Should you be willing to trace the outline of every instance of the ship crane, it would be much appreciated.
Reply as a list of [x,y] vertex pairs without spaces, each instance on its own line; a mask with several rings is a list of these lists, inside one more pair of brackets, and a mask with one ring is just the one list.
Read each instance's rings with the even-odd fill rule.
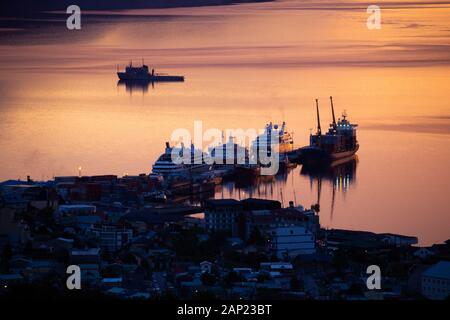
[[320,136],[321,136],[321,130],[320,121],[319,108],[318,103],[318,99],[316,99],[316,103],[317,119],[317,135]]
[[333,99],[331,95],[330,97],[331,106],[332,114],[333,121],[332,126],[335,133],[337,129],[336,119],[335,121],[335,114],[334,112]]
[[320,122],[320,116],[319,112],[318,99],[316,99],[316,103],[317,119],[317,143],[320,147],[321,143],[321,138],[322,136]]

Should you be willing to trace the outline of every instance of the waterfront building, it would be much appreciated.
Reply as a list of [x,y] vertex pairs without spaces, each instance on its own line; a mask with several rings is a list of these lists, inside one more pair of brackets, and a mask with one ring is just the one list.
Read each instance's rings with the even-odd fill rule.
[[422,295],[430,299],[437,300],[442,300],[447,299],[450,295],[450,261],[440,261],[426,270],[422,275],[421,284],[421,291]]
[[232,232],[236,228],[235,224],[238,216],[242,211],[242,205],[239,201],[232,199],[214,199],[205,201],[205,222],[206,230],[211,232],[218,231],[223,231]]
[[313,233],[309,231],[303,226],[291,225],[293,226],[282,226],[271,228],[266,230],[266,234],[268,235],[270,243],[269,247],[271,248],[279,259],[287,257],[293,258],[299,255],[308,255],[316,253],[315,244],[315,237]]

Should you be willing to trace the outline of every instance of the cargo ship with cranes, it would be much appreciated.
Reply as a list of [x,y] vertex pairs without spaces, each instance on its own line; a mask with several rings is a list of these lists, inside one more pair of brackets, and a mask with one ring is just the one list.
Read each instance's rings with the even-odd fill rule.
[[341,118],[336,121],[332,97],[330,97],[332,116],[332,121],[327,132],[323,134],[321,129],[319,108],[318,99],[316,99],[317,126],[317,130],[315,134],[310,133],[310,145],[299,149],[299,159],[301,163],[310,165],[327,163],[354,155],[359,150],[359,144],[357,140],[357,124],[352,124],[347,118],[346,112],[344,111]]

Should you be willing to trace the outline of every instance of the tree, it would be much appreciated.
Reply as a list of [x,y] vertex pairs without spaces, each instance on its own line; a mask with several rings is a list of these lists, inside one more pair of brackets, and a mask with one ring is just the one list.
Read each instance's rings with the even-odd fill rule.
[[230,286],[235,282],[238,282],[243,281],[243,278],[237,273],[233,271],[232,271],[228,273],[224,278],[225,285]]
[[298,291],[303,289],[303,285],[301,281],[295,276],[292,276],[291,280],[290,281],[291,290]]
[[201,281],[204,286],[212,286],[216,283],[216,279],[217,280],[215,276],[207,272],[203,272],[201,276]]
[[54,221],[53,216],[54,212],[53,208],[49,207],[45,208],[44,208],[37,213],[38,217],[42,220],[41,221],[47,225],[53,225]]
[[257,279],[258,283],[262,283],[267,280],[270,280],[270,274],[267,272],[262,273],[258,274]]
[[213,292],[205,290],[200,290],[193,293],[193,297],[191,297],[195,300],[216,300],[217,298],[215,294]]
[[348,266],[348,259],[345,251],[344,250],[339,248],[335,253],[333,259],[333,263],[337,270],[340,271]]
[[266,244],[265,243],[265,240],[260,231],[259,228],[254,228],[251,233],[248,242],[249,244],[262,245]]
[[364,291],[364,287],[361,284],[353,283],[347,291],[347,294],[354,295],[363,295],[365,290]]
[[1,265],[2,269],[4,272],[8,272],[9,270],[9,264],[13,254],[12,248],[9,242],[4,245],[1,256]]

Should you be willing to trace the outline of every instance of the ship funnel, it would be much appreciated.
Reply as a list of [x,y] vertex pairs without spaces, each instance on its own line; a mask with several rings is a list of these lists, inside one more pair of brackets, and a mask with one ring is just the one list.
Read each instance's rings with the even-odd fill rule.
[[319,108],[318,103],[318,99],[316,99],[316,104],[317,120],[317,135],[320,136],[321,136],[321,130],[320,121]]
[[337,125],[336,124],[335,115],[334,111],[333,100],[332,96],[330,96],[331,107],[332,113],[333,122],[332,124],[334,129],[336,130]]

